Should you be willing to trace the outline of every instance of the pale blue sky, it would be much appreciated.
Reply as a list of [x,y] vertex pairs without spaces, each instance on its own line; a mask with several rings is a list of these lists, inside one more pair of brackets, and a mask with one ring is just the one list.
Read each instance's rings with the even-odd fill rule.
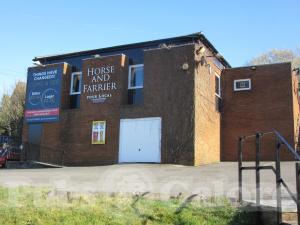
[[300,19],[299,12],[300,0],[216,0],[212,1],[194,0],[174,1],[168,0],[134,0],[120,1],[115,0],[95,1],[89,0],[81,1],[77,0],[61,1],[57,0],[45,1],[29,0],[25,1],[5,0],[0,2],[0,95],[11,90],[11,86],[19,79],[26,80],[26,68],[32,64],[31,60],[36,56],[91,49],[176,36],[202,31],[214,45],[233,66],[242,66],[251,58],[273,48],[285,48],[294,49],[300,46]]

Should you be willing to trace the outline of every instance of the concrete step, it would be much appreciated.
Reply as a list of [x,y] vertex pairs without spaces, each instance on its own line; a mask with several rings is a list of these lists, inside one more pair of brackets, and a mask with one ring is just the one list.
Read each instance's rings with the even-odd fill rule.
[[[257,212],[257,218],[260,222],[261,225],[277,225],[277,215],[276,200],[262,200],[261,203],[260,211],[258,213],[255,203],[255,201],[247,200],[249,201],[244,201],[243,204],[248,205],[249,209],[249,210],[253,210]],[[282,203],[282,225],[298,225],[297,219],[297,208],[295,203],[291,200],[283,200]]]
[[284,212],[282,214],[282,220],[285,222],[282,224],[298,225],[297,218],[297,213],[295,212],[288,213]]

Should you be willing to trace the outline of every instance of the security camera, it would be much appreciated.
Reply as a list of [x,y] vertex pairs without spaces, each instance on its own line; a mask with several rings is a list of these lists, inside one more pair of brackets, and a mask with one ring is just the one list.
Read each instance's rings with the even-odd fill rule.
[[205,53],[206,49],[204,46],[202,46],[195,52],[198,54],[204,55],[203,54]]

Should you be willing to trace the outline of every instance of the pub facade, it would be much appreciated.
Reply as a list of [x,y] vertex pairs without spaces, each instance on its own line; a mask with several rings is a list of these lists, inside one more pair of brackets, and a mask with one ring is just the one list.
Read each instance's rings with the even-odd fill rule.
[[[296,135],[298,128],[296,124],[299,110],[297,98],[293,91],[298,86],[289,63],[262,67],[233,69],[201,32],[190,35],[100,49],[34,58],[36,66],[28,68],[25,119],[23,133],[26,159],[72,166],[104,165],[118,163],[171,163],[189,165],[199,165],[218,162],[222,160],[231,161],[236,159],[236,147],[235,142],[238,135],[244,135],[260,128],[264,130],[275,128],[282,131],[294,145],[297,140]],[[252,101],[253,95],[258,100],[263,96],[268,96],[272,100],[272,94],[268,94],[269,87],[258,89],[265,82],[270,82],[286,94],[276,102],[265,102],[266,106],[273,105],[279,116],[285,109],[286,116],[272,125],[269,118],[265,117],[258,122],[253,122],[253,114],[246,112],[263,106],[261,102]],[[257,109],[256,113],[266,114],[266,111]],[[245,127],[239,127],[239,121],[245,122]],[[235,87],[245,87],[244,90],[236,91]],[[272,155],[265,154],[266,159]],[[235,118],[230,116],[240,114]],[[266,108],[271,111],[271,106]],[[245,101],[239,105],[239,101]]]

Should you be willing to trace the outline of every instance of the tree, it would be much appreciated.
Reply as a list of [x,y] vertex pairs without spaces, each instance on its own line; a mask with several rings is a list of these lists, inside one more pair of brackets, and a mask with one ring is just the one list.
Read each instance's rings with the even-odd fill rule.
[[265,53],[264,53],[259,56],[252,59],[246,64],[250,65],[258,65],[275,63],[288,62],[292,62],[292,66],[293,68],[298,67],[300,67],[300,48],[296,49],[298,50],[292,51],[294,50],[284,49],[273,49]]
[[10,102],[10,96],[6,94],[4,94],[1,101],[0,112],[0,126],[2,130],[2,134],[7,135],[11,135],[11,131],[10,120],[11,122],[10,107],[11,103]]
[[3,95],[0,107],[0,133],[2,130],[2,134],[4,134],[15,137],[20,139],[22,134],[22,129],[24,110],[25,102],[26,84],[23,82],[18,82],[14,88],[13,92],[11,96],[7,95]]

